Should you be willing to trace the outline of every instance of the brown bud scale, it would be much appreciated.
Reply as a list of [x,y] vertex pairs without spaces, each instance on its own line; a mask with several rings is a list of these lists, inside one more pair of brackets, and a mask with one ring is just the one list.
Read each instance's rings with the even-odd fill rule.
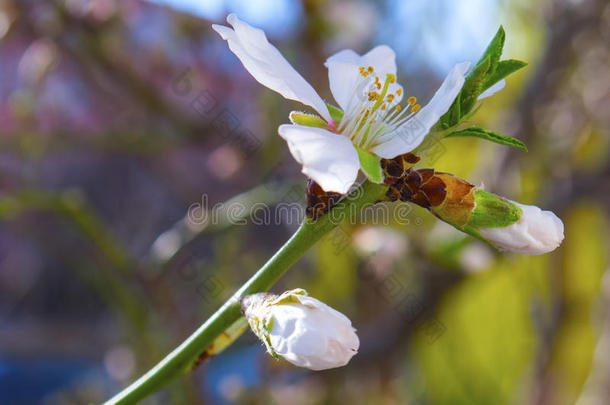
[[323,215],[338,203],[342,196],[342,194],[334,192],[325,192],[319,184],[312,179],[308,179],[307,186],[307,201],[306,214],[309,218],[316,219]]
[[474,207],[474,185],[458,178],[448,173],[438,172],[433,169],[415,169],[411,166],[418,162],[419,158],[413,154],[409,153],[392,159],[382,159],[381,162],[385,177],[385,183],[390,186],[386,196],[392,201],[399,200],[414,203],[432,211],[436,215],[441,215],[448,210],[462,222],[470,213]]

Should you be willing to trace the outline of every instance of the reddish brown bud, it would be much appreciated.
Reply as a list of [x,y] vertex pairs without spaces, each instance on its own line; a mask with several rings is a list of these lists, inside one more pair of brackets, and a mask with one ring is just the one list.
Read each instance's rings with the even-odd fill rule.
[[337,204],[342,196],[342,194],[334,192],[325,192],[319,184],[312,179],[308,179],[307,186],[307,200],[306,215],[314,220],[320,217]]
[[442,202],[431,209],[432,212],[440,218],[454,225],[463,226],[467,224],[475,207],[475,186],[470,183],[456,177],[448,173],[436,173],[434,176],[445,184],[446,196]]
[[459,226],[465,225],[468,221],[474,208],[474,185],[447,173],[437,172],[432,169],[416,169],[409,168],[404,171],[403,177],[392,179],[387,196],[394,201],[398,199],[402,201],[411,202],[428,209],[441,219]]
[[404,177],[405,171],[420,160],[420,158],[410,152],[405,154],[398,156],[392,159],[382,159],[381,162],[382,167],[386,184],[393,184],[399,178]]

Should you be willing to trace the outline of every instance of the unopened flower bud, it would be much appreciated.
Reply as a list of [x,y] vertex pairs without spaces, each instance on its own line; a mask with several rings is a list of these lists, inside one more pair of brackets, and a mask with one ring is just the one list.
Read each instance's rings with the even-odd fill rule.
[[535,206],[521,204],[501,197],[476,187],[473,187],[474,205],[467,220],[458,224],[452,224],[462,230],[488,242],[502,250],[525,254],[536,255],[550,252],[557,248],[564,238],[564,229],[562,221],[553,213],[549,211],[544,211]]
[[357,352],[359,345],[359,340],[349,318],[318,300],[308,296],[304,289],[296,289],[285,292],[279,296],[263,293],[246,296],[242,301],[242,309],[253,331],[265,345],[269,354],[277,358],[281,356],[294,365],[315,370],[321,370],[345,366]]
[[479,231],[484,238],[492,242],[498,247],[502,249],[514,252],[533,255],[547,253],[554,250],[560,245],[564,238],[564,226],[562,221],[551,211],[545,211],[536,206],[519,204],[515,202],[511,202],[521,208],[522,213],[517,221],[508,226],[500,228],[480,228]]
[[460,230],[489,243],[503,250],[534,255],[547,253],[557,248],[564,238],[563,222],[552,212],[542,210],[535,206],[523,205],[498,196],[448,173],[437,172],[432,169],[418,169],[406,168],[394,159],[383,162],[387,182],[390,187],[387,195],[392,200],[400,200],[414,203],[426,208],[439,218]]

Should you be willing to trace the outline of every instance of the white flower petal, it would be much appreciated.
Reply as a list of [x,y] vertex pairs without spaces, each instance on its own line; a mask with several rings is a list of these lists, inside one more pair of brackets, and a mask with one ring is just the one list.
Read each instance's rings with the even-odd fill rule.
[[318,309],[330,313],[335,317],[335,321],[339,322],[345,325],[351,326],[351,320],[345,315],[326,304],[312,297],[304,295],[301,295],[296,297],[302,305]]
[[389,159],[408,152],[414,149],[421,143],[432,127],[449,108],[457,96],[463,85],[465,80],[465,75],[471,65],[468,61],[455,65],[428,104],[404,124],[392,132],[378,139],[379,144],[371,149],[372,152],[383,158]]
[[363,61],[366,66],[373,66],[376,72],[379,72],[396,74],[397,70],[397,66],[395,60],[395,53],[389,46],[385,45],[377,46],[362,56],[361,60]]
[[[357,352],[359,347],[359,340],[348,318],[344,315],[313,298],[307,297],[308,304],[287,304],[273,305],[268,309],[273,321],[273,325],[268,337],[274,351],[288,361],[297,366],[304,367],[314,370],[321,370],[345,366]],[[314,305],[310,304],[315,301]]]
[[357,151],[349,139],[344,136],[330,132],[324,129],[290,124],[283,124],[278,129],[280,136],[286,140],[291,153],[296,160],[303,165],[302,172],[317,182],[326,191],[331,191],[346,194],[356,179],[360,165]]
[[562,221],[551,211],[543,211],[539,207],[530,205],[525,205],[518,203],[512,202],[522,208],[523,213],[518,221],[507,227],[499,228],[480,228],[479,231],[483,237],[496,244],[499,248],[514,252],[533,255],[547,253],[557,248],[561,243],[564,238],[564,226]]
[[[364,81],[359,71],[359,67],[365,67],[372,66],[375,72],[370,77],[374,79],[375,74],[383,84],[388,73],[396,74],[397,69],[395,59],[395,53],[391,48],[385,45],[381,45],[374,48],[366,54],[361,56],[352,50],[343,50],[328,58],[325,64],[329,71],[329,85],[335,99],[341,108],[345,111],[349,112],[353,106],[353,102],[356,96],[362,96],[367,90],[370,81]],[[396,82],[389,86],[388,93],[394,93],[399,86]]]
[[223,39],[227,41],[230,49],[240,60],[248,72],[261,84],[279,93],[286,98],[297,101],[312,107],[325,119],[330,122],[331,118],[325,103],[313,88],[290,64],[273,45],[269,43],[264,32],[242,21],[234,14],[230,14],[227,19],[234,29],[225,26],[214,24],[213,29],[218,32]]
[[506,83],[505,79],[501,79],[500,81],[491,86],[478,96],[477,100],[481,100],[490,96],[501,90],[505,87]]
[[[331,91],[336,101],[342,109],[344,111],[350,111],[350,100],[352,100],[360,94],[364,92],[365,88],[358,88],[362,78],[357,67],[353,64],[341,62],[326,62],[329,70],[329,82]],[[362,82],[361,87],[367,87],[366,83]]]

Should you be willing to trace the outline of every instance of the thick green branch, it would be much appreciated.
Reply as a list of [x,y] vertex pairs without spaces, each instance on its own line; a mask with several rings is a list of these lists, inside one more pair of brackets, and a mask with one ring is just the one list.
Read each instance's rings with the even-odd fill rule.
[[171,380],[189,371],[203,352],[224,332],[242,317],[239,302],[243,296],[269,290],[278,279],[314,244],[346,218],[353,219],[362,208],[385,198],[386,186],[366,182],[347,197],[327,214],[315,221],[306,220],[289,240],[219,309],[198,329],[159,363],[140,378],[110,400],[104,405],[118,405],[133,404],[162,388]]

